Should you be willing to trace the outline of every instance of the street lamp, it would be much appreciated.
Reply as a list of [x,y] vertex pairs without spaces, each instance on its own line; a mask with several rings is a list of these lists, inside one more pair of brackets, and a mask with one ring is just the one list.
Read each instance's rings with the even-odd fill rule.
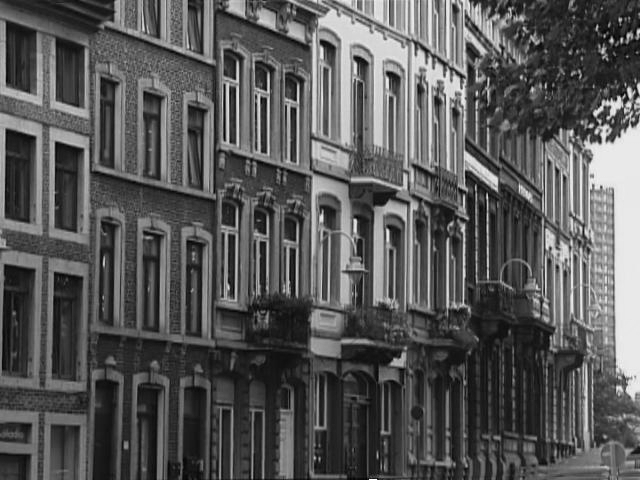
[[342,271],[344,273],[350,278],[352,285],[356,285],[367,271],[363,263],[363,259],[357,253],[357,246],[353,237],[344,231],[338,230],[333,230],[331,231],[326,231],[321,239],[321,244],[332,235],[340,235],[345,237],[349,240],[352,247],[352,254],[349,259],[349,261]]
[[582,283],[575,285],[571,288],[569,297],[572,297],[575,289],[581,287],[588,287],[595,301],[594,303],[590,303],[587,309],[590,314],[590,319],[592,314],[594,321],[602,312],[602,308],[599,301],[597,293],[593,287],[589,284],[585,283]]
[[507,266],[512,263],[519,263],[526,267],[528,273],[528,277],[522,290],[526,294],[536,294],[540,292],[540,288],[538,287],[536,279],[533,275],[533,271],[531,267],[528,262],[523,259],[519,258],[512,258],[505,261],[502,265],[500,269],[499,275],[499,279],[502,283],[503,279],[504,272]]

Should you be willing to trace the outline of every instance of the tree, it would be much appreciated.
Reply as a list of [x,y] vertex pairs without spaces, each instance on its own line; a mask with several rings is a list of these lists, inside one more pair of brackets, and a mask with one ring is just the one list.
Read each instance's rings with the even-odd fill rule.
[[593,402],[594,408],[594,431],[596,442],[601,443],[610,440],[620,441],[627,447],[637,446],[637,439],[635,431],[640,425],[640,408],[626,392],[627,385],[632,378],[620,370],[613,374],[602,372],[595,373],[593,386],[594,396]]
[[563,129],[570,129],[584,141],[595,143],[614,140],[630,127],[636,127],[640,120],[640,0],[471,0],[472,4],[483,6],[488,14],[501,20],[505,37],[513,42],[519,53],[515,59],[505,51],[490,51],[480,62],[479,70],[487,82],[481,88],[485,94],[480,97],[493,99],[487,106],[491,126],[524,132],[528,129],[541,135],[545,141]]

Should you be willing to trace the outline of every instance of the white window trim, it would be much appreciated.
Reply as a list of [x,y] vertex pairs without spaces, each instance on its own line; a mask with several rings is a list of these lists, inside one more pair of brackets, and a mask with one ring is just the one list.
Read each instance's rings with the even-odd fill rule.
[[71,414],[49,413],[44,413],[44,461],[43,470],[45,478],[48,475],[50,467],[51,457],[51,430],[52,426],[71,426],[78,427],[78,450],[77,454],[78,466],[78,479],[87,478],[86,466],[87,468],[86,455],[87,449],[85,448],[87,437],[87,419],[85,414]]
[[[139,79],[138,84],[138,109],[137,113],[138,127],[137,152],[138,152],[138,166],[137,170],[143,181],[146,181],[151,183],[160,181],[165,182],[169,181],[170,177],[169,164],[168,160],[171,131],[169,127],[171,123],[170,115],[171,95],[170,89],[160,81],[158,77],[154,77],[150,79]],[[144,175],[145,163],[145,157],[144,140],[145,136],[144,127],[144,93],[148,93],[161,97],[160,130],[160,178],[158,179],[148,177]]]
[[167,478],[168,462],[167,463],[169,450],[168,447],[169,405],[169,394],[170,382],[167,377],[158,373],[148,372],[140,372],[132,376],[131,427],[130,437],[131,441],[130,458],[130,469],[131,475],[135,477],[135,473],[137,469],[137,447],[138,441],[137,428],[137,415],[138,387],[142,384],[152,384],[160,387],[157,418],[158,423],[157,428],[157,470],[156,474],[158,480]]
[[[114,415],[116,421],[114,445],[119,447],[122,443],[123,427],[123,421],[122,423],[124,405],[123,401],[124,397],[124,375],[110,368],[97,368],[91,372],[89,420],[88,428],[89,434],[89,438],[87,455],[88,471],[88,478],[92,480],[93,476],[93,459],[95,444],[95,433],[93,429],[95,416],[95,397],[96,383],[102,380],[106,380],[115,384],[118,391],[118,396],[116,408]],[[115,476],[114,480],[120,480],[121,476],[121,466],[122,448],[115,448],[113,461],[115,469]]]
[[[259,155],[270,156],[272,149],[272,142],[273,106],[275,98],[274,83],[275,85],[275,72],[270,64],[262,62],[254,62],[252,72],[252,85],[253,97],[251,122],[253,133],[253,151]],[[267,111],[266,120],[267,118],[266,131],[266,152],[260,151],[260,144],[262,143],[261,132],[261,116],[257,111],[261,99],[266,99]],[[267,70],[267,90],[258,89],[255,82],[256,63],[260,63],[260,68]]]
[[137,31],[145,37],[156,39],[156,40],[169,41],[169,27],[168,23],[169,21],[167,4],[169,0],[158,0],[159,8],[159,37],[155,37],[147,34],[142,30],[143,22],[143,0],[137,0]]
[[212,193],[214,189],[214,183],[212,163],[213,153],[215,151],[214,140],[212,133],[214,130],[213,122],[214,108],[214,102],[201,92],[190,92],[184,94],[183,101],[183,169],[182,173],[183,185],[190,189],[188,178],[188,146],[189,142],[188,137],[188,111],[189,107],[194,107],[202,110],[204,114],[203,135],[202,176],[203,184],[202,191]]
[[[250,434],[251,438],[250,453],[250,462],[251,478],[264,478],[265,468],[265,407],[250,407],[250,421],[251,429]],[[254,470],[253,459],[256,453],[256,448],[254,440],[255,418],[255,413],[262,413],[261,438],[261,460],[260,471],[256,477]]]
[[[27,377],[4,376],[0,374],[0,385],[5,386],[35,388],[39,387],[40,359],[42,298],[43,272],[42,257],[14,250],[9,250],[0,255],[0,294],[0,313],[4,307],[4,287],[5,279],[4,270],[5,266],[13,266],[33,270],[32,310],[33,314],[31,321],[30,357],[28,369],[29,373]],[[0,343],[0,352],[2,347]]]
[[185,50],[195,55],[212,58],[214,49],[213,48],[213,43],[212,26],[214,25],[213,6],[213,2],[207,0],[203,0],[203,28],[202,35],[203,49],[202,53],[191,50],[187,48],[188,26],[188,0],[183,0],[182,5],[183,9],[183,29],[184,33],[183,38],[183,46]]
[[124,288],[125,284],[124,279],[125,266],[124,257],[124,240],[126,237],[126,227],[125,216],[121,211],[114,207],[107,207],[96,210],[95,234],[96,244],[94,255],[95,261],[94,269],[93,302],[93,325],[102,325],[99,320],[99,299],[100,257],[101,239],[100,229],[102,221],[106,221],[116,226],[116,230],[114,250],[114,291],[113,300],[114,304],[113,309],[113,327],[124,327],[124,301],[125,295]]
[[41,235],[43,230],[42,219],[43,165],[43,129],[42,124],[0,113],[0,186],[4,192],[6,177],[6,129],[29,135],[35,138],[31,169],[32,176],[30,197],[33,220],[28,223],[5,218],[5,200],[4,195],[0,195],[0,227],[29,234]]
[[170,269],[171,261],[170,257],[171,245],[171,230],[168,224],[161,220],[155,217],[138,219],[137,226],[138,227],[136,244],[137,248],[136,253],[137,272],[136,276],[137,294],[137,304],[136,327],[139,330],[143,330],[143,265],[143,236],[144,232],[152,233],[161,237],[159,275],[159,316],[158,333],[169,333],[170,324],[169,319],[170,279]]
[[233,479],[234,469],[235,453],[234,422],[235,424],[234,412],[234,408],[232,405],[223,403],[217,403],[215,407],[218,421],[218,428],[217,435],[218,439],[217,452],[217,460],[218,470],[216,476],[218,479],[222,479],[222,472],[220,471],[220,467],[222,451],[222,443],[220,438],[221,430],[220,426],[221,422],[220,422],[222,411],[225,410],[230,412],[231,425],[230,426],[230,455],[231,459],[230,468],[230,475]]
[[240,207],[236,202],[230,201],[226,201],[230,204],[234,206],[236,214],[236,228],[226,226],[221,223],[221,235],[220,244],[225,255],[224,257],[220,259],[223,270],[223,278],[220,278],[221,285],[225,285],[226,281],[225,277],[228,276],[228,267],[226,263],[226,252],[228,251],[228,247],[224,248],[228,242],[227,238],[227,234],[235,234],[235,289],[235,297],[229,297],[221,292],[218,292],[221,301],[237,303],[240,299],[239,286],[240,288],[239,273],[240,261],[239,256],[240,238],[240,226],[241,218]]
[[[221,100],[220,98],[221,132],[221,142],[227,145],[239,147],[241,134],[240,130],[241,126],[240,118],[241,114],[241,106],[240,106],[242,95],[242,69],[244,58],[234,51],[230,49],[222,49],[222,64],[220,68],[221,74],[221,83],[222,87],[220,90]],[[229,95],[227,85],[235,86],[237,98],[235,103],[236,107],[235,111],[236,117],[236,142],[231,142],[227,140],[230,130],[228,127],[230,124],[224,116],[224,110],[222,107],[225,103],[229,104],[226,97]],[[224,57],[226,53],[235,59],[238,79],[234,80],[224,76]]]
[[101,129],[100,116],[100,80],[104,78],[117,84],[115,91],[114,110],[115,125],[114,126],[114,170],[124,170],[125,146],[124,137],[125,118],[124,115],[125,110],[126,86],[125,76],[114,63],[110,62],[107,63],[100,63],[95,66],[95,87],[96,91],[94,105],[95,116],[94,121],[95,127],[94,157],[93,164],[102,168],[110,169],[100,163],[100,135]]
[[[48,271],[47,319],[45,372],[46,372],[45,386],[47,389],[77,391],[86,391],[87,371],[87,357],[85,350],[88,340],[88,327],[87,323],[88,313],[89,264],[54,258],[50,258]],[[80,310],[78,316],[78,323],[79,329],[76,340],[77,345],[76,366],[76,380],[62,380],[52,378],[53,321],[54,287],[54,277],[55,273],[80,277],[82,284],[82,291],[79,296],[80,304]]]
[[210,328],[212,321],[211,315],[213,294],[212,283],[210,280],[213,276],[212,264],[213,246],[213,235],[199,226],[195,225],[188,227],[183,227],[181,231],[181,306],[180,310],[181,326],[181,335],[186,335],[186,298],[187,294],[186,289],[187,241],[194,241],[202,245],[202,300],[201,337],[206,339],[211,336]]
[[[36,104],[41,106],[43,103],[43,73],[42,34],[31,25],[18,21],[1,19],[0,22],[0,58],[4,59],[0,63],[0,95],[5,95],[19,100]],[[26,92],[13,88],[6,84],[6,68],[7,48],[6,25],[7,21],[35,30],[36,40],[36,68],[35,75],[36,89],[35,93]]]
[[[51,237],[85,244],[89,244],[89,198],[89,183],[90,141],[89,137],[72,132],[51,127],[49,134],[49,177],[50,181],[49,190],[49,233]],[[78,199],[79,207],[77,212],[78,216],[78,232],[73,232],[61,229],[55,227],[55,143],[60,143],[80,149],[82,152],[78,169]]]
[[38,420],[39,412],[27,411],[4,410],[0,412],[0,422],[27,424],[31,426],[31,441],[28,443],[8,442],[0,441],[0,453],[20,455],[27,455],[30,457],[28,474],[27,479],[32,480],[37,479],[38,456]]
[[56,43],[57,37],[51,38],[50,53],[50,104],[51,108],[60,111],[87,119],[90,117],[90,110],[89,105],[90,101],[89,82],[89,38],[77,34],[72,38],[61,38],[61,40],[68,41],[75,43],[80,47],[82,47],[84,56],[83,63],[84,70],[83,75],[84,89],[82,101],[82,106],[73,106],[56,100]]
[[[283,94],[284,102],[284,117],[283,121],[284,131],[284,146],[283,144],[284,162],[299,166],[301,162],[301,141],[302,114],[303,116],[302,107],[303,103],[302,99],[303,87],[303,82],[299,79],[292,75],[284,75],[285,89],[287,77],[289,77],[296,82],[297,92],[297,101],[286,98],[286,90]],[[297,113],[296,129],[297,135],[295,159],[289,158],[289,147],[291,134],[290,113],[291,109],[296,109]]]
[[204,461],[204,478],[210,478],[210,459],[209,450],[211,431],[210,427],[212,387],[211,381],[199,375],[195,375],[184,377],[180,379],[180,389],[178,409],[178,435],[177,439],[178,447],[178,458],[183,459],[183,441],[184,425],[183,421],[184,411],[184,392],[186,388],[197,387],[204,390],[206,399],[205,404],[204,441],[205,450]]

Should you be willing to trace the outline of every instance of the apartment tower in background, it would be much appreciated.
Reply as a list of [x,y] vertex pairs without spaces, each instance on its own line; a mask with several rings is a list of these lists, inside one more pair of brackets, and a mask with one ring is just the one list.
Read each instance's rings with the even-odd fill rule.
[[614,189],[610,187],[592,186],[591,193],[591,216],[594,235],[594,253],[592,259],[592,284],[599,301],[602,310],[600,315],[596,318],[594,323],[596,347],[600,361],[600,368],[613,373],[616,367],[616,343],[615,302],[615,256]]

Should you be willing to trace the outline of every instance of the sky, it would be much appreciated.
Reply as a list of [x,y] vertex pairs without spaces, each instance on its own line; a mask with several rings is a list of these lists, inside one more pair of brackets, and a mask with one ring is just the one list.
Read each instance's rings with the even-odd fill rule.
[[596,145],[589,146],[595,156],[591,165],[592,183],[596,185],[610,186],[615,189],[614,207],[615,219],[615,302],[617,357],[617,365],[628,375],[635,376],[627,391],[633,397],[635,392],[640,392],[640,310],[638,302],[640,295],[640,128],[628,132],[612,144]]

